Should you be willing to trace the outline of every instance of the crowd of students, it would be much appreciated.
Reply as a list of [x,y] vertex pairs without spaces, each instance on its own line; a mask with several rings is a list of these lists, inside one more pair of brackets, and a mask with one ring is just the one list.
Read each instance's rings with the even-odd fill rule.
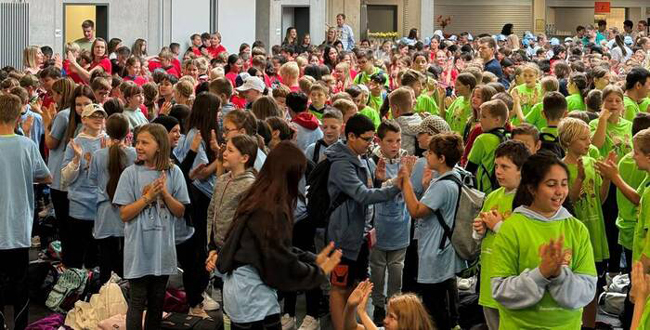
[[4,67],[0,72],[0,177],[0,292],[1,305],[13,304],[16,329],[26,328],[28,305],[26,277],[30,246],[39,242],[38,212],[52,203],[62,246],[63,268],[99,268],[102,283],[116,274],[131,282],[126,327],[133,329],[147,328],[159,328],[167,279],[181,269],[191,315],[204,317],[219,306],[206,292],[212,273],[220,277],[223,310],[235,329],[295,329],[297,291],[306,292],[306,315],[298,329],[319,329],[322,306],[329,310],[334,329],[452,329],[459,324],[457,275],[469,268],[477,269],[476,261],[463,259],[455,250],[447,230],[454,227],[462,183],[470,183],[487,196],[473,226],[472,240],[480,243],[479,300],[488,329],[596,329],[597,298],[608,278],[631,271],[632,284],[623,320],[624,328],[650,328],[650,244],[648,236],[650,205],[647,174],[650,169],[650,43],[643,21],[635,32],[627,21],[623,30],[578,26],[578,37],[560,40],[526,32],[521,39],[506,28],[503,35],[445,35],[441,30],[421,41],[416,29],[399,42],[363,40],[357,45],[342,14],[322,45],[311,45],[308,34],[300,43],[295,28],[289,28],[284,43],[268,48],[260,40],[229,53],[221,44],[220,33],[191,35],[191,46],[182,54],[176,42],[148,56],[146,41],[139,38],[131,49],[119,39],[95,39],[93,23],[84,22],[85,41],[66,45],[64,56],[53,55],[48,46],[25,48],[23,68]]

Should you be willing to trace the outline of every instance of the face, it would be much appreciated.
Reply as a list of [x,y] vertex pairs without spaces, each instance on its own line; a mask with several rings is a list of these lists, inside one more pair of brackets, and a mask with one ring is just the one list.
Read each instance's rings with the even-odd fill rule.
[[353,101],[359,110],[365,108],[366,104],[366,97],[365,93],[361,92],[358,96],[353,98]]
[[172,94],[173,86],[170,81],[166,80],[164,80],[160,83],[159,88],[159,94],[162,96],[171,96]]
[[195,36],[192,40],[192,45],[196,47],[199,47],[201,44],[201,37],[199,36]]
[[444,156],[440,156],[438,155],[433,151],[429,149],[429,150],[426,151],[426,157],[428,168],[436,171],[440,171],[443,167],[441,167],[445,164],[444,160]]
[[323,131],[323,138],[325,142],[329,145],[335,142],[339,139],[341,127],[342,123],[338,120],[333,118],[326,118],[322,120],[321,130]]
[[338,26],[343,26],[344,22],[345,22],[342,16],[338,15],[340,16],[337,16],[336,21]]
[[310,58],[310,62],[308,63],[313,64],[319,64],[320,62],[319,58],[317,57],[319,56],[313,56],[313,54]]
[[644,171],[646,171],[650,170],[650,155],[646,154],[639,148],[637,144],[634,144],[634,148],[633,157],[638,168]]
[[388,310],[386,316],[383,321],[384,328],[387,330],[397,330],[399,329],[399,325],[398,321],[397,316],[394,311],[390,308],[389,304]]
[[210,43],[211,47],[216,47],[220,45],[220,38],[216,35],[212,35],[210,38]]
[[80,96],[75,99],[75,110],[78,115],[81,116],[84,107],[93,103],[92,100],[85,96]]
[[93,54],[96,58],[100,58],[104,56],[105,54],[106,48],[106,44],[103,42],[98,42],[95,45],[94,49],[93,47]]
[[427,59],[426,58],[422,56],[418,56],[413,63],[414,69],[418,71],[424,71],[426,68],[427,63]]
[[107,101],[109,97],[110,91],[102,88],[98,89],[100,90],[93,91],[93,93],[95,96],[96,100],[98,104],[102,104],[106,101]]
[[44,55],[40,49],[38,49],[36,55],[36,64],[39,65],[43,63],[44,61]]
[[94,38],[94,29],[90,27],[86,28],[83,28],[83,32],[84,36],[87,40],[93,40]]
[[610,81],[610,77],[609,73],[607,73],[601,78],[596,78],[594,79],[594,83],[596,88],[601,90],[608,85]]
[[417,140],[419,148],[424,150],[428,149],[428,146],[430,141],[432,137],[432,135],[428,133],[419,133],[417,136]]
[[139,61],[135,61],[133,65],[127,67],[128,74],[131,76],[135,76],[140,74],[141,70],[141,64]]
[[335,62],[338,55],[336,48],[330,48],[328,55],[329,59],[331,62]]
[[373,69],[373,65],[371,61],[370,61],[366,58],[360,58],[358,61],[359,68],[365,71],[369,71]]
[[638,23],[637,26],[637,30],[640,32],[642,32],[646,30],[645,25],[641,23]]
[[421,93],[423,88],[422,83],[423,82],[417,81],[411,86],[414,92],[414,96],[417,98]]
[[591,142],[589,131],[585,131],[570,143],[569,150],[577,155],[581,156],[588,155],[589,149]]
[[129,105],[132,107],[138,107],[143,103],[144,99],[143,94],[141,93],[139,93],[128,98]]
[[95,131],[98,131],[102,129],[104,125],[105,116],[101,113],[100,112],[96,112],[91,115],[87,117],[82,117],[82,122],[84,126]]
[[486,109],[481,109],[480,114],[480,120],[479,120],[481,127],[484,132],[488,131],[494,128],[499,126],[499,119],[495,117],[492,117]]
[[521,179],[520,171],[517,167],[515,163],[508,157],[500,157],[495,159],[495,175],[500,185],[501,186],[508,190],[514,189],[518,187]]
[[242,165],[246,163],[248,159],[249,155],[242,155],[240,151],[232,144],[232,141],[227,141],[226,149],[223,155],[223,164],[224,168],[229,169],[233,169],[240,165]]
[[171,148],[175,148],[178,144],[179,138],[180,140],[181,134],[180,125],[175,125],[172,129],[172,130],[168,132],[168,136]]
[[303,39],[303,44],[308,45],[311,43],[311,39],[309,35],[305,35],[305,37]]
[[537,78],[537,74],[535,71],[531,70],[525,70],[524,72],[523,70],[522,77],[524,82],[528,87],[532,87],[536,84]]
[[336,78],[340,80],[343,80],[344,76],[345,78],[345,73],[344,69],[340,67],[336,67],[334,73]]
[[154,160],[156,155],[159,151],[159,146],[153,136],[149,132],[145,131],[144,132],[140,132],[137,136],[136,146],[137,160],[145,162],[150,162]]
[[330,29],[329,31],[328,29],[327,35],[328,33],[328,38],[330,39],[334,39],[335,35],[336,35],[336,31],[334,29]]
[[484,60],[489,60],[494,54],[494,49],[490,47],[488,43],[480,43],[479,46],[479,51],[480,57]]
[[228,140],[233,137],[243,134],[245,134],[245,132],[243,128],[238,128],[236,124],[231,121],[225,119],[223,124],[224,130],[224,136],[226,140]]
[[568,179],[568,175],[564,168],[559,165],[552,165],[543,179],[532,193],[534,198],[532,206],[534,210],[544,214],[554,214],[561,207],[569,192]]
[[199,72],[197,67],[194,65],[188,65],[185,69],[185,74],[194,77],[198,77]]
[[615,93],[611,93],[604,98],[603,103],[603,108],[610,110],[613,114],[618,114],[619,116],[623,108],[623,101],[621,97],[620,97]]
[[322,107],[325,103],[327,101],[327,97],[326,94],[320,91],[314,91],[310,93],[310,97],[311,101],[315,106]]
[[430,49],[431,48],[433,50],[437,50],[439,48],[439,44],[440,45],[438,40],[434,38],[431,41]]
[[374,137],[374,131],[369,131],[364,133],[359,136],[356,136],[352,133],[348,135],[348,144],[355,154],[362,155],[367,153],[372,141]]
[[535,141],[532,135],[517,134],[512,137],[513,140],[519,141],[524,143],[531,153],[532,154],[534,154],[540,149],[541,145],[541,141]]
[[443,66],[445,63],[447,59],[447,57],[444,51],[438,51],[436,54],[436,62],[439,66]]
[[368,41],[364,41],[361,43],[361,47],[364,48],[370,48],[370,43]]
[[379,143],[382,153],[389,158],[394,158],[398,156],[399,151],[401,147],[401,133],[391,131],[387,131],[387,132],[383,139]]

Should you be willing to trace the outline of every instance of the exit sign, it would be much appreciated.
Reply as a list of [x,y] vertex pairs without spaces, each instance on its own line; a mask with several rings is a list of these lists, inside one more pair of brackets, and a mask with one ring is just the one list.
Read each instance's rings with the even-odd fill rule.
[[596,14],[603,13],[610,13],[610,2],[595,2],[595,12]]

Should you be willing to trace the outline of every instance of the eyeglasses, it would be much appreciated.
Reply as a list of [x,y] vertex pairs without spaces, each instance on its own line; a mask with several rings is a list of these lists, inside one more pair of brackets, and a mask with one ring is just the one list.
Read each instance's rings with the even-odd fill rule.
[[367,137],[366,137],[361,136],[357,137],[365,141],[365,142],[369,142],[368,143],[372,141],[374,137],[373,136]]

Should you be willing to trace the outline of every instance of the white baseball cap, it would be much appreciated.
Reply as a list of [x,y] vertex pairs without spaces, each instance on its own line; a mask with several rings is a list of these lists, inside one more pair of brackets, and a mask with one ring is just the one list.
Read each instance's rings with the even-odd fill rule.
[[264,91],[266,87],[264,83],[260,78],[251,76],[251,77],[246,78],[244,84],[239,87],[236,88],[237,91],[242,92],[252,89],[259,91],[260,93],[264,92]]

